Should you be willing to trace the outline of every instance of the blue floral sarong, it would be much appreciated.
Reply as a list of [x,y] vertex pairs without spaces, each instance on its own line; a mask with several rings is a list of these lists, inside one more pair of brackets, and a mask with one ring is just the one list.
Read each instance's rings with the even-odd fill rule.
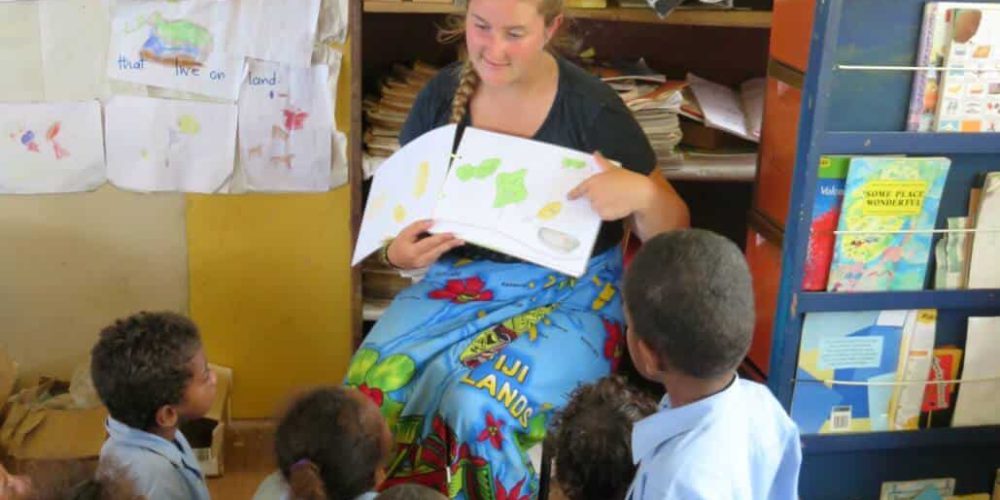
[[578,385],[594,381],[614,370],[625,348],[622,305],[619,288],[622,272],[622,253],[616,248],[591,259],[586,275],[577,279],[532,264],[444,259],[432,266],[423,280],[400,293],[353,356],[346,383],[361,390],[379,406],[395,437],[395,448],[384,487],[405,482],[421,483],[458,499],[522,500],[536,496],[539,481],[525,450],[543,440],[548,421]]

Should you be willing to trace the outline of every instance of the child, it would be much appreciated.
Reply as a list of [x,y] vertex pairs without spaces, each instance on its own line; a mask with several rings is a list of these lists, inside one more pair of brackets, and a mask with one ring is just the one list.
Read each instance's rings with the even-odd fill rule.
[[434,489],[422,485],[410,483],[411,484],[400,484],[387,489],[378,495],[374,500],[448,500],[448,497]]
[[629,268],[625,282],[627,345],[637,370],[645,377],[663,384],[667,392],[659,412],[635,424],[632,437],[633,457],[639,468],[628,495],[634,500],[719,498],[746,499],[796,499],[801,453],[797,428],[765,386],[737,378],[735,370],[749,349],[754,323],[753,300],[749,270],[739,249],[725,238],[702,229],[667,232],[645,242]]
[[106,426],[109,436],[101,450],[99,472],[107,469],[112,462],[119,464],[134,483],[138,493],[152,499],[208,499],[209,495],[202,472],[189,444],[178,428],[182,422],[202,417],[209,410],[215,398],[216,378],[208,366],[197,328],[190,320],[177,314],[140,312],[106,327],[92,350],[91,372],[96,391],[110,413]]
[[569,500],[619,500],[624,498],[636,470],[632,461],[631,436],[634,423],[654,413],[657,409],[654,401],[626,383],[620,375],[602,378],[595,383],[582,386],[575,391],[566,407],[558,416],[553,436],[555,451],[555,475],[560,488]]
[[313,390],[296,400],[278,424],[275,437],[275,451],[281,478],[274,474],[261,483],[254,499],[292,498],[302,500],[369,500],[375,498],[374,488],[383,478],[384,472],[382,468],[392,445],[392,436],[377,407],[359,391],[342,387],[327,387]]
[[0,500],[142,500],[146,498],[136,493],[134,486],[122,473],[121,469],[112,465],[99,476],[94,477],[94,464],[88,460],[58,460],[29,462],[27,476],[9,476],[0,465]]

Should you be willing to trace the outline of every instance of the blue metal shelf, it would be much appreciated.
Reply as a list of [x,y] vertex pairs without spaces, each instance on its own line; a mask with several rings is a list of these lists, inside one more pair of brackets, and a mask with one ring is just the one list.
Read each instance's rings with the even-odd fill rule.
[[803,455],[811,455],[831,453],[854,452],[865,450],[881,450],[932,447],[957,447],[1000,446],[1000,426],[981,426],[975,427],[938,428],[908,431],[842,434],[802,435]]
[[908,132],[819,132],[816,146],[821,154],[892,154],[925,155],[977,154],[1000,154],[1000,133],[930,133]]
[[1000,289],[929,291],[832,293],[822,292],[802,292],[797,294],[794,313],[841,311],[859,311],[905,309],[928,309],[997,310],[1000,314]]

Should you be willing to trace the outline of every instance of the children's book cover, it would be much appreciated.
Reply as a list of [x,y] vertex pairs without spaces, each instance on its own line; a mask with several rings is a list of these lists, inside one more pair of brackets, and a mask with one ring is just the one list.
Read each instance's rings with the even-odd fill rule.
[[925,387],[924,397],[921,407],[920,427],[948,427],[953,412],[952,399],[957,386],[953,384],[943,384],[934,382],[958,379],[959,369],[962,361],[963,349],[953,346],[943,346],[934,349],[928,376],[928,383]]
[[937,107],[936,130],[942,132],[1000,132],[1000,74],[997,70],[1000,65],[1000,9],[987,8],[966,4],[965,8],[949,9],[946,14],[948,25],[948,44],[944,64],[947,68],[941,76],[940,97]]
[[950,163],[948,158],[856,157],[851,160],[845,191],[834,249],[834,255],[827,287],[829,291],[878,291],[923,289],[929,258],[936,218]]
[[[911,311],[865,311],[857,312],[807,313],[803,326],[795,388],[791,408],[791,415],[803,434],[880,431],[889,430],[890,414],[893,385],[897,378],[904,325]],[[889,383],[885,385],[865,385],[865,383]]]
[[832,259],[837,223],[840,215],[845,183],[851,156],[825,156],[820,159],[818,170],[818,177],[813,205],[812,218],[802,288],[807,291],[825,291]]

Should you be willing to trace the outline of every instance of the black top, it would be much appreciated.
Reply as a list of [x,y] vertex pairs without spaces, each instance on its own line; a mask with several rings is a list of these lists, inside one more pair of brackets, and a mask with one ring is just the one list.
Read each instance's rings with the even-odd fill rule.
[[[655,167],[656,159],[650,143],[629,110],[612,88],[574,64],[556,55],[559,73],[557,93],[548,115],[532,139],[589,153],[600,151],[605,157],[620,162],[625,168],[646,175]],[[439,72],[418,94],[398,139],[403,145],[425,133],[449,122],[452,101],[458,82],[461,64],[453,63]],[[620,243],[624,234],[622,220],[602,223],[592,255],[598,255]],[[512,261],[517,259],[472,245],[465,245],[452,251],[459,256],[504,261]],[[467,113],[461,127],[469,124],[469,118]]]

